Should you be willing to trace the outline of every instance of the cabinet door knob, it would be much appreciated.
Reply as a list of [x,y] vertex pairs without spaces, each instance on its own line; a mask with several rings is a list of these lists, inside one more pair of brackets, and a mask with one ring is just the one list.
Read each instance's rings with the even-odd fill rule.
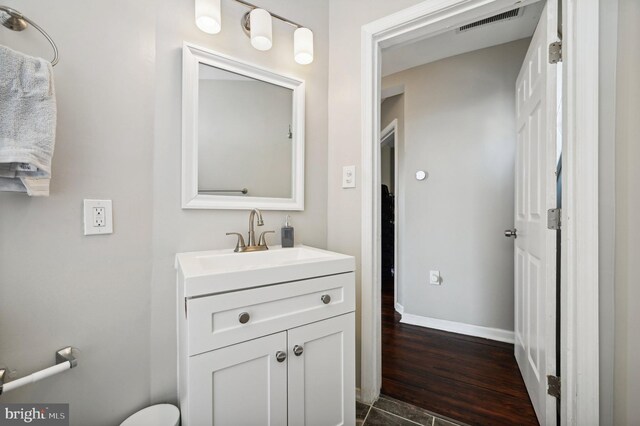
[[276,360],[281,363],[285,361],[287,357],[286,353],[283,351],[278,351],[276,354]]
[[328,294],[326,294],[321,296],[321,299],[324,304],[329,304],[331,301],[331,296]]
[[240,313],[238,318],[240,323],[242,324],[246,324],[250,319],[250,314],[246,312],[241,312],[243,313]]
[[293,349],[293,351],[294,355],[298,356],[302,355],[303,351],[303,347],[299,345],[295,345]]

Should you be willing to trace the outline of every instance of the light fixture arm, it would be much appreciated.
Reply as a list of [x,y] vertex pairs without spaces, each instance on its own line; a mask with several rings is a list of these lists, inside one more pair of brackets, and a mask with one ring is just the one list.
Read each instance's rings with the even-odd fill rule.
[[[250,28],[249,15],[250,11],[259,7],[253,4],[247,2],[243,0],[233,0],[251,9],[243,16],[242,21],[242,27],[245,32],[246,33],[250,32]],[[274,18],[293,26],[297,28],[302,28],[303,26],[299,24],[281,16],[273,13],[269,11],[270,15]]]

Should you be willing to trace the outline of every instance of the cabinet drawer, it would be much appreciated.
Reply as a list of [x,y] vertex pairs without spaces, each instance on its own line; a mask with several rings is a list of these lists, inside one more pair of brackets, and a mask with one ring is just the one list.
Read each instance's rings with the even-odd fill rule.
[[[190,356],[302,325],[355,310],[355,273],[342,274],[222,294],[187,300],[188,353]],[[242,319],[247,321],[243,324],[240,319],[242,313],[248,314]],[[325,296],[329,295],[330,302]]]

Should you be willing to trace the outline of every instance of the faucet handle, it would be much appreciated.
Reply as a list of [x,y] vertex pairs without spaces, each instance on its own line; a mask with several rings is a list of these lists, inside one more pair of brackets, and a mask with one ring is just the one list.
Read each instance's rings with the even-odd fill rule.
[[272,230],[270,231],[265,231],[261,233],[259,239],[258,246],[262,246],[267,247],[266,239],[265,234],[271,233],[275,233],[276,232]]
[[232,235],[236,235],[237,237],[237,241],[236,246],[234,250],[234,252],[238,252],[243,251],[246,247],[245,243],[244,238],[241,233],[233,232],[230,232],[226,233],[227,236]]

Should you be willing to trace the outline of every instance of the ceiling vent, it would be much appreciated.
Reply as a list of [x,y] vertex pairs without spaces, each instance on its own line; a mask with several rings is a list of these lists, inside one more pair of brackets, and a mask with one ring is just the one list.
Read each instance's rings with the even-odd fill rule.
[[464,32],[481,27],[487,25],[495,23],[514,19],[522,15],[522,10],[525,8],[518,8],[512,10],[495,15],[487,18],[464,25],[458,28],[457,32]]

